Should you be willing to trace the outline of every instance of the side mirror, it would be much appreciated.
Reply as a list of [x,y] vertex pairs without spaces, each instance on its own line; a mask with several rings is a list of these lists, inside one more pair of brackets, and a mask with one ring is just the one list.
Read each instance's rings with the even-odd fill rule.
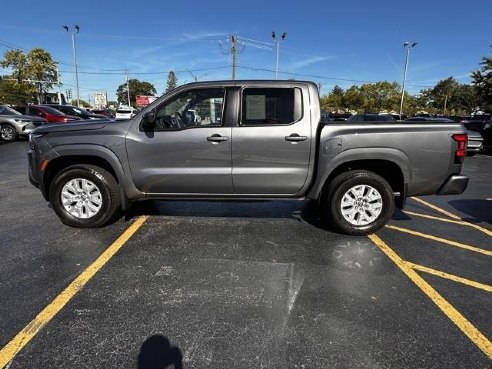
[[156,124],[155,110],[152,110],[148,112],[146,112],[143,116],[143,126],[146,128],[154,129]]

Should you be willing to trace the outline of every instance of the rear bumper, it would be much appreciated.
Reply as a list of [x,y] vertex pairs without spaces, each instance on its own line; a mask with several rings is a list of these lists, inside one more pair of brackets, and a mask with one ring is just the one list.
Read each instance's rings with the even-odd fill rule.
[[454,195],[463,193],[467,187],[469,181],[469,177],[458,175],[452,175],[440,188],[437,193],[439,195]]

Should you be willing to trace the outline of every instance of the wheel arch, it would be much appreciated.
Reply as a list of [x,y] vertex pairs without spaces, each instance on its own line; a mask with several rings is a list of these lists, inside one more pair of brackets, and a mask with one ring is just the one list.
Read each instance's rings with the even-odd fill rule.
[[332,182],[332,180],[342,173],[354,170],[366,170],[377,174],[386,180],[391,187],[395,196],[395,205],[399,208],[403,208],[405,204],[407,189],[407,181],[405,178],[404,172],[400,166],[396,163],[394,161],[382,159],[361,159],[357,160],[347,161],[340,164],[331,171],[324,180],[320,189],[317,195],[317,199],[320,204],[322,202],[326,193],[327,186]]
[[56,155],[48,155],[52,157],[49,161],[43,173],[43,186],[42,191],[49,202],[49,190],[52,182],[56,175],[68,167],[79,164],[82,165],[92,165],[100,167],[109,172],[115,179],[119,186],[122,206],[124,210],[128,208],[129,202],[125,189],[124,179],[125,179],[123,168],[118,158],[113,152],[106,148],[95,145],[80,147],[66,147],[56,148]]

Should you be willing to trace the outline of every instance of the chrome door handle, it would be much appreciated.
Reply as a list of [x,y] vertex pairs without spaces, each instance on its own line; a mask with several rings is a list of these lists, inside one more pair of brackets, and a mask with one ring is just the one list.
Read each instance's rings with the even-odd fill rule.
[[295,133],[288,136],[286,136],[285,139],[286,141],[295,142],[299,142],[307,140],[308,137],[306,136],[301,136],[296,133]]
[[220,134],[214,134],[211,136],[207,137],[207,141],[212,142],[219,142],[228,141],[229,139],[229,137],[218,135]]

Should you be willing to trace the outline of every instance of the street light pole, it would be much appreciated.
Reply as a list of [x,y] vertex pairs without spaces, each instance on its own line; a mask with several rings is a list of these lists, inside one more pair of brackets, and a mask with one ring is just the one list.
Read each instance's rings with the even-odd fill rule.
[[401,119],[403,112],[403,105],[404,97],[405,87],[407,72],[409,58],[410,50],[416,46],[417,42],[413,41],[412,43],[408,42],[403,43],[404,48],[406,51],[406,56],[405,60],[404,71],[402,87],[401,97],[400,110],[399,114]]
[[279,40],[276,39],[276,35],[275,31],[272,31],[272,36],[273,40],[277,43],[276,50],[276,61],[275,78],[277,81],[278,77],[279,58],[280,43],[285,40],[285,38],[287,34],[286,32],[283,32],[281,36],[281,39]]
[[70,32],[68,26],[64,25],[63,28],[68,32],[71,34],[73,54],[74,66],[76,81],[76,88],[77,106],[80,107],[79,86],[78,75],[78,71],[76,53],[76,48],[75,35],[80,32],[80,27],[77,25],[73,26],[75,30]]

